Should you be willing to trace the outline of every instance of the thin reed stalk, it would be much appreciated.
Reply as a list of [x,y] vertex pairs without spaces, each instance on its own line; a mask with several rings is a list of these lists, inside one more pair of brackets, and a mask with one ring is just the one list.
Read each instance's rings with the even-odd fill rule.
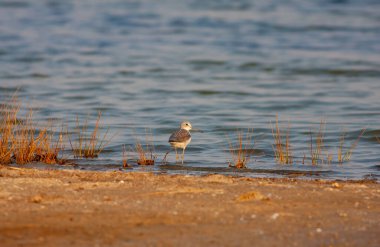
[[63,159],[58,157],[60,152],[64,149],[62,141],[62,136],[63,128],[59,133],[58,137],[55,141],[54,129],[51,123],[49,123],[49,126],[41,130],[38,135],[37,140],[38,140],[35,158],[35,162],[36,161],[42,162],[48,164],[62,164],[66,161]]
[[10,164],[12,161],[12,156],[15,148],[13,143],[14,137],[15,128],[17,123],[17,115],[20,109],[20,104],[18,101],[16,96],[14,95],[8,102],[4,102],[0,104],[0,118],[1,116],[0,123],[0,164]]
[[228,162],[230,167],[241,168],[246,168],[247,164],[250,160],[253,153],[252,137],[253,129],[248,129],[245,134],[241,131],[237,131],[236,136],[237,136],[237,140],[234,144],[228,136],[227,135],[227,139],[229,147],[229,152],[231,156],[231,158],[229,162]]
[[99,112],[98,116],[93,129],[92,132],[88,133],[88,119],[85,119],[82,128],[78,116],[76,119],[76,127],[74,131],[75,139],[72,139],[72,135],[67,132],[69,139],[70,146],[75,158],[95,158],[99,156],[99,155],[105,148],[110,142],[112,138],[107,138],[109,133],[109,127],[101,136],[100,130],[100,126],[101,112]]
[[344,146],[346,133],[344,131],[341,135],[340,142],[337,153],[337,156],[339,164],[344,164],[342,163],[350,161],[352,154],[354,150],[357,146],[361,137],[362,137],[366,130],[367,129],[362,129],[355,141],[354,141],[346,151],[344,150]]
[[58,157],[59,152],[63,149],[62,144],[62,139],[54,140],[54,132],[52,127],[50,124],[50,131],[46,127],[40,130],[39,131],[33,121],[33,112],[31,109],[28,114],[22,123],[17,126],[14,132],[12,141],[14,149],[12,158],[14,159],[16,164],[25,164],[33,162],[40,162],[48,164],[55,164],[57,163],[62,164],[64,161]]
[[36,130],[33,121],[33,112],[31,109],[23,122],[23,123],[18,125],[13,136],[12,142],[14,145],[14,150],[13,157],[17,164],[25,164],[34,161],[35,154],[37,149],[37,137],[35,137]]
[[321,162],[324,163],[324,161],[322,153],[324,149],[324,141],[325,133],[326,121],[322,119],[320,123],[320,126],[315,139],[315,144],[313,147],[313,135],[311,129],[310,132],[310,158],[313,166],[314,165],[318,165],[320,161]]
[[137,160],[137,164],[140,165],[154,165],[156,157],[154,153],[155,151],[152,132],[147,130],[146,129],[145,138],[145,145],[141,142],[139,138],[135,137],[135,144],[134,149],[138,156]]
[[290,122],[288,122],[288,125],[285,137],[281,132],[281,129],[279,125],[278,115],[276,115],[276,122],[274,127],[271,122],[272,135],[274,140],[274,144],[272,146],[274,153],[275,158],[277,163],[282,164],[293,164],[292,145],[291,147],[290,138]]
[[127,153],[126,146],[124,145],[122,145],[122,167],[125,168],[129,167]]

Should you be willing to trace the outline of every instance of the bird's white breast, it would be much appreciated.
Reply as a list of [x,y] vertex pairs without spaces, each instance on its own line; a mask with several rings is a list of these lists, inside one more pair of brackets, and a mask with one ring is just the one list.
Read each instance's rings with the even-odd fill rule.
[[170,142],[170,145],[175,148],[182,148],[182,149],[186,148],[187,145],[191,142],[191,138],[190,138],[184,142]]

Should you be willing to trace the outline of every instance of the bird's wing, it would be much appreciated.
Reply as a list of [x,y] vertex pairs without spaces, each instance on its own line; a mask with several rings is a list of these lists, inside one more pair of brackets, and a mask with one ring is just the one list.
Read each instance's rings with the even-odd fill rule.
[[184,129],[180,129],[172,133],[172,134],[169,138],[169,142],[183,142],[191,138],[190,132]]

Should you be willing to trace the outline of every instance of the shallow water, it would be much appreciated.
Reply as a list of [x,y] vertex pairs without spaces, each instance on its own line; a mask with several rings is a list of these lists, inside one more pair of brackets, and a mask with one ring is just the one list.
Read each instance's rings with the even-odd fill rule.
[[[26,104],[33,106],[39,123],[53,118],[73,127],[76,116],[84,118],[89,114],[94,120],[99,109],[103,112],[103,125],[110,127],[112,133],[117,133],[105,152],[97,159],[77,161],[82,169],[117,169],[122,159],[121,144],[132,145],[136,135],[144,138],[145,128],[152,129],[159,164],[169,147],[167,140],[171,132],[185,119],[204,132],[195,134],[186,152],[185,166],[173,165],[174,158],[171,154],[167,164],[133,170],[152,170],[157,172],[201,174],[206,173],[223,173],[253,176],[287,176],[296,175],[335,179],[380,178],[380,145],[375,138],[380,135],[380,41],[380,5],[378,1],[367,0],[271,1],[198,1],[99,1],[65,1],[53,0],[39,1],[0,1],[0,95],[1,99],[18,89],[19,98]],[[317,131],[321,118],[327,119],[326,148],[336,157],[341,131],[347,132],[346,142],[348,146],[356,139],[363,127],[367,129],[354,152],[350,161],[341,165],[334,162],[330,165],[311,166],[309,160],[302,164],[304,154],[309,155],[310,129]],[[237,129],[253,128],[256,154],[245,171],[228,168],[228,147],[226,135],[233,136]],[[273,155],[270,121],[274,122],[277,112],[284,126],[291,122],[291,139],[295,157],[295,165],[276,165]]]

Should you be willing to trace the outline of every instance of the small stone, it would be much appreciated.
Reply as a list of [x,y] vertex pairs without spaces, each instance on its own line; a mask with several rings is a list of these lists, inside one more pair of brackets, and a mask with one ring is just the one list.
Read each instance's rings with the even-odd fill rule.
[[341,217],[347,217],[348,216],[347,213],[341,212],[340,212],[337,214]]
[[106,201],[111,201],[112,199],[108,196],[103,196],[103,200]]
[[276,220],[279,216],[279,213],[274,213],[271,217],[272,220]]
[[33,196],[30,200],[31,202],[36,203],[41,203],[42,201],[42,196],[38,195]]
[[342,188],[342,185],[338,184],[340,183],[334,182],[333,184],[332,182],[332,186],[331,184],[332,188],[338,188],[336,189],[341,188]]
[[317,228],[316,231],[317,233],[321,233],[322,231],[322,229],[321,228]]

